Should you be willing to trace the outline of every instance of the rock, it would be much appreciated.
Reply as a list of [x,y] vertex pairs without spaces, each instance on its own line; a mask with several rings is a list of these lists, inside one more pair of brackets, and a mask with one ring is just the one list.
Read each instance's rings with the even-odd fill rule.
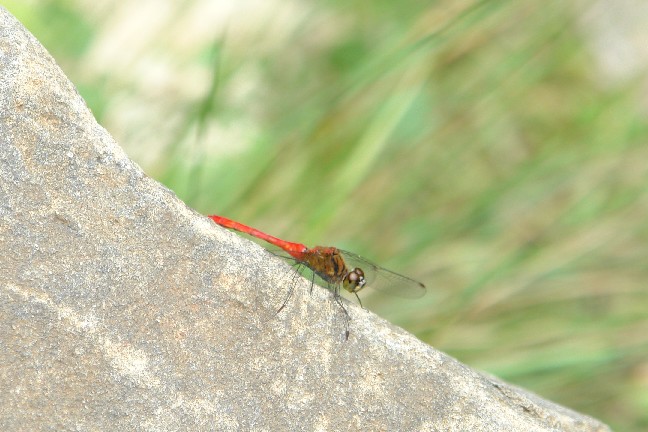
[[353,304],[347,305],[352,316],[350,340],[344,340],[344,318],[328,291],[316,287],[310,295],[308,282],[300,278],[284,312],[274,313],[294,281],[289,267],[252,243],[217,226],[182,203],[174,194],[148,177],[124,153],[105,130],[98,125],[77,92],[42,46],[5,10],[0,8],[0,319],[0,426],[1,430],[278,430],[609,431],[602,423],[473,370]]

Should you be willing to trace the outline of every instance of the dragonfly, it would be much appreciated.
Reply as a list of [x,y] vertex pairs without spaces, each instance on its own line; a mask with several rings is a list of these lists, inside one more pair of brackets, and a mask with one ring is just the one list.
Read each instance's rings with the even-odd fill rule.
[[[310,248],[303,244],[283,240],[241,223],[218,215],[207,216],[221,226],[253,236],[281,249],[300,266],[304,266],[312,271],[313,275],[312,286],[316,275],[332,288],[335,301],[344,313],[346,326],[345,336],[348,340],[350,315],[341,300],[340,288],[354,295],[362,308],[362,302],[357,294],[367,286],[399,296],[410,298],[418,298],[424,295],[426,291],[425,285],[421,282],[379,266],[360,256],[334,247],[326,246],[317,246]],[[277,312],[278,313],[284,308],[292,292],[292,287],[285,300]]]

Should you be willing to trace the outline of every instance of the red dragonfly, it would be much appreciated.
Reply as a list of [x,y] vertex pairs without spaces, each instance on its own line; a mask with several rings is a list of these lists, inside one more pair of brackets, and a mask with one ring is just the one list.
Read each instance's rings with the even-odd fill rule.
[[[359,291],[368,286],[404,297],[417,298],[425,295],[426,289],[423,283],[381,267],[355,254],[332,247],[317,246],[310,248],[302,244],[286,241],[275,237],[243,224],[217,215],[207,216],[221,226],[245,233],[265,241],[283,250],[295,260],[297,264],[305,266],[329,285],[332,289],[336,303],[341,307],[345,314],[346,326],[345,336],[348,340],[350,315],[340,299],[340,287],[356,296],[361,306],[362,304],[358,295]],[[292,292],[292,288],[282,306],[278,309],[277,314],[284,308]]]

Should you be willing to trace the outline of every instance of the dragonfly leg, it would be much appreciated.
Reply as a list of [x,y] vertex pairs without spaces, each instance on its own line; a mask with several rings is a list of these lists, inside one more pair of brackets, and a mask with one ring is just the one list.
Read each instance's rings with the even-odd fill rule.
[[364,308],[362,304],[361,300],[358,295],[357,292],[354,292],[354,296],[355,295],[357,299],[359,304],[360,304],[361,308],[365,309]]
[[341,297],[339,293],[339,286],[336,285],[333,289],[334,295],[334,299],[338,306],[343,310],[345,318],[345,340],[348,340],[350,332],[350,316],[346,308],[342,302]]
[[[297,279],[300,275],[300,274],[297,268],[293,274],[291,278],[291,280],[290,287],[286,296],[284,300],[279,308],[276,312],[276,314],[278,314],[284,309],[293,293],[296,282],[297,284]],[[297,263],[298,268],[301,264]]]

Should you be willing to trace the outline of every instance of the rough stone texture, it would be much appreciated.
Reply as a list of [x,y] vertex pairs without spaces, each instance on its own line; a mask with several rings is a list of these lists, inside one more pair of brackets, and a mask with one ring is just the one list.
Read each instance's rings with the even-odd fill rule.
[[0,295],[0,430],[272,430],[605,431],[606,425],[473,370],[354,305],[348,306],[353,317],[350,340],[344,341],[342,316],[327,290],[316,288],[310,296],[307,281],[300,280],[284,313],[274,315],[291,282],[290,269],[257,246],[218,227],[183,204],[175,195],[142,173],[95,120],[72,85],[41,46],[10,14],[0,7]]

